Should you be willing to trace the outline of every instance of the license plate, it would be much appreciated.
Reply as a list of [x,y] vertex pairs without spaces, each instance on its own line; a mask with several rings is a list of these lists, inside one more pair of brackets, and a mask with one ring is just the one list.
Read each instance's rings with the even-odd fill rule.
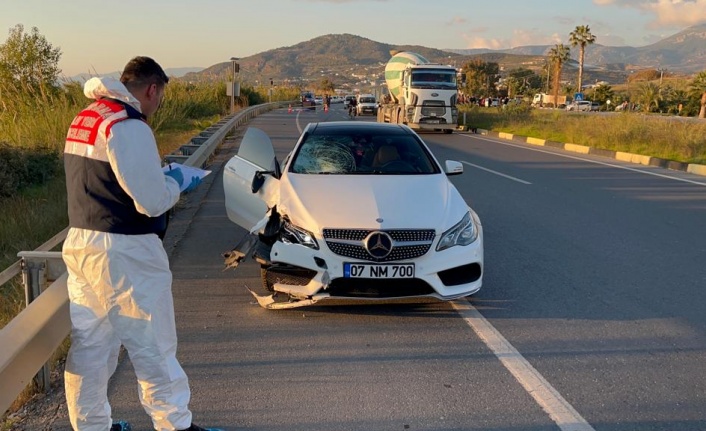
[[344,263],[344,278],[361,278],[384,279],[414,278],[415,274],[415,263],[399,264],[377,264],[355,263]]
[[433,124],[439,124],[440,122],[440,120],[428,120],[428,123]]

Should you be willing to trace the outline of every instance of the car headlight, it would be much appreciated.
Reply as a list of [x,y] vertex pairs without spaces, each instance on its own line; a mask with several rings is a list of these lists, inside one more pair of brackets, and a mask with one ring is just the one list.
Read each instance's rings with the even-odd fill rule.
[[294,225],[287,221],[285,221],[281,234],[281,238],[284,243],[294,244],[298,244],[317,250],[320,248],[312,233],[304,229]]
[[458,245],[463,246],[473,243],[478,237],[478,227],[476,224],[476,220],[472,217],[470,212],[467,212],[461,221],[443,233],[439,242],[436,248],[437,251],[441,251],[448,248]]

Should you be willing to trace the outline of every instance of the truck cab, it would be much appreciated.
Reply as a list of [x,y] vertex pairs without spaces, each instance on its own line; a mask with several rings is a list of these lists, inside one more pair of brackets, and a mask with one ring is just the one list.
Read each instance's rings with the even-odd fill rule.
[[445,130],[450,127],[449,131],[456,127],[458,114],[456,106],[457,96],[456,70],[447,66],[429,64],[409,66],[403,73],[403,103],[405,107],[404,115],[407,123],[413,127],[418,124],[420,128],[441,128]]

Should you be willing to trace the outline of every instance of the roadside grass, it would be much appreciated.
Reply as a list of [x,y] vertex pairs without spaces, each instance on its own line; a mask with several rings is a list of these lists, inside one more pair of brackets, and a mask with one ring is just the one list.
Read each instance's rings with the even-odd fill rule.
[[588,146],[603,149],[657,157],[687,163],[706,164],[706,121],[656,115],[644,115],[630,112],[611,114],[577,113],[569,113],[557,110],[539,110],[520,105],[501,109],[462,106],[460,112],[460,118],[466,113],[466,125],[498,132],[503,132],[542,139]]

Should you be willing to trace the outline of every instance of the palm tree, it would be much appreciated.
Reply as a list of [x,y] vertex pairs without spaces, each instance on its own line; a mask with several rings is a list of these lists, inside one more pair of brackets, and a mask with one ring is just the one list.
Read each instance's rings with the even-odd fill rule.
[[596,37],[592,34],[588,25],[583,26],[577,26],[570,34],[570,44],[575,47],[579,45],[579,63],[578,86],[578,91],[581,93],[582,89],[583,71],[585,50],[586,46],[595,43]]
[[560,86],[560,81],[561,71],[564,63],[570,59],[570,48],[562,44],[558,44],[550,50],[549,55],[551,61],[554,66],[554,85],[553,89],[554,103],[554,108],[558,107],[558,94]]
[[699,118],[702,119],[706,118],[706,71],[703,71],[696,75],[696,76],[690,85],[690,93],[700,99],[700,105]]
[[659,103],[662,99],[660,89],[656,84],[650,82],[640,86],[638,89],[638,95],[637,99],[645,113],[651,112],[653,107],[656,109],[659,108]]

